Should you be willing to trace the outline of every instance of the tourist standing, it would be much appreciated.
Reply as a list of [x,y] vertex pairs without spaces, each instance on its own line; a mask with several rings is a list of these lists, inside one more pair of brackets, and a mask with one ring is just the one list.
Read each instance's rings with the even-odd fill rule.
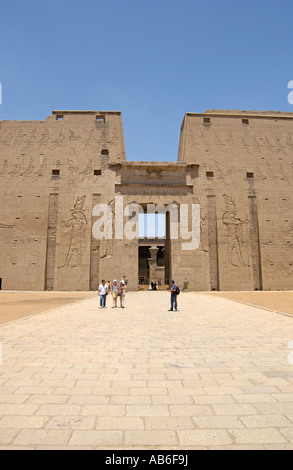
[[172,280],[171,283],[170,287],[171,299],[171,308],[168,310],[172,312],[175,306],[175,311],[177,311],[177,294],[178,288],[176,285],[174,280]]
[[113,304],[113,308],[116,307],[117,307],[117,301],[119,288],[117,280],[113,280],[112,287],[112,294]]
[[125,304],[125,288],[126,290],[125,282],[122,280],[120,283],[118,295],[120,299],[120,304],[121,308],[123,308],[125,307],[124,302]]
[[106,280],[102,280],[102,282],[99,287],[100,299],[100,308],[105,308],[106,306],[106,298],[108,290],[108,286],[105,281]]

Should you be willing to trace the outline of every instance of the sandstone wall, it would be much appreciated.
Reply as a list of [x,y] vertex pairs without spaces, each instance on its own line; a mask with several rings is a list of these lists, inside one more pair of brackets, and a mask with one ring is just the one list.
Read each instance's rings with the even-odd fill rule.
[[211,277],[211,288],[217,282],[219,290],[284,289],[292,289],[293,257],[293,113],[218,111],[208,111],[202,115],[196,114],[186,114],[182,128],[178,160],[198,163],[200,168],[200,197],[202,208],[202,216],[208,230],[209,262]]
[[[135,202],[144,207],[148,204],[200,205],[200,244],[197,250],[182,251],[183,237],[165,242],[165,272],[182,287],[188,281],[188,288],[194,290],[258,290],[292,289],[293,253],[293,113],[221,111],[214,110],[201,114],[186,114],[181,130],[177,163],[159,162],[126,162],[121,112],[55,111],[45,121],[1,121],[0,126],[0,240],[2,289],[33,290],[85,290],[96,289],[102,278],[109,280],[127,277],[129,289],[136,290],[138,281],[138,239],[115,239],[115,196],[123,196],[123,211],[126,205]],[[113,240],[98,240],[93,236],[92,228],[97,219],[92,208],[101,203],[109,205],[113,216]],[[127,223],[130,217],[123,216],[123,224]]]
[[117,112],[84,112],[56,111],[44,121],[2,121],[0,132],[0,194],[2,205],[0,220],[0,237],[1,257],[0,276],[3,280],[2,289],[41,290],[45,289],[66,290],[85,290],[96,287],[99,277],[99,265],[100,253],[103,247],[91,237],[92,215],[92,207],[99,202],[109,203],[114,196],[114,174],[109,169],[109,163],[126,161],[121,114]]

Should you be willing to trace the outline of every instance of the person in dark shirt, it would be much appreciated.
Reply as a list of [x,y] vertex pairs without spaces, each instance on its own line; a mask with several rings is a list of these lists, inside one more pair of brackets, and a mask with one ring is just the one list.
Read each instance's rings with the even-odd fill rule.
[[172,280],[171,283],[170,287],[171,297],[171,309],[170,307],[169,311],[173,311],[173,310],[175,306],[175,311],[177,311],[177,287],[174,280]]

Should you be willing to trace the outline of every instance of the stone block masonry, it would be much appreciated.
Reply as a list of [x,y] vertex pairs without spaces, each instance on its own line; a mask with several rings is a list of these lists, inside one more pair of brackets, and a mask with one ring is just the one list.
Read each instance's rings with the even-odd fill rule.
[[[177,162],[127,162],[126,157],[121,113],[112,111],[55,111],[43,121],[1,121],[0,126],[0,195],[2,206],[0,218],[1,288],[7,290],[96,290],[102,278],[109,280],[127,278],[128,290],[136,290],[143,281],[146,288],[152,282],[164,287],[173,278],[181,288],[197,291],[222,290],[292,290],[293,259],[293,113],[210,110],[203,114],[189,113],[185,115],[181,129]],[[123,208],[136,202],[145,210],[148,205],[200,207],[200,244],[194,249],[182,250],[185,239],[172,240],[171,217],[167,212],[165,220],[165,236],[149,238],[115,238],[115,222],[113,222],[113,239],[95,239],[91,230],[97,219],[93,209],[98,203],[108,205],[115,220],[115,199],[123,195]],[[124,225],[128,222],[130,216],[124,215]]]

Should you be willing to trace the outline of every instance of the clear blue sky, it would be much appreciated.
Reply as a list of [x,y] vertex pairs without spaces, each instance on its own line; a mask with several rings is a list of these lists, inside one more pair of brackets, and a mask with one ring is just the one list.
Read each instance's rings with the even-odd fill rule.
[[288,84],[293,78],[293,47],[292,34],[293,0],[49,0],[0,0],[0,81],[2,85],[2,103],[0,107],[0,119],[41,120],[50,115],[52,110],[118,110],[122,112],[127,156],[127,160],[153,160],[176,161],[181,123],[186,112],[204,112],[207,108],[293,111],[293,106],[288,103]]

